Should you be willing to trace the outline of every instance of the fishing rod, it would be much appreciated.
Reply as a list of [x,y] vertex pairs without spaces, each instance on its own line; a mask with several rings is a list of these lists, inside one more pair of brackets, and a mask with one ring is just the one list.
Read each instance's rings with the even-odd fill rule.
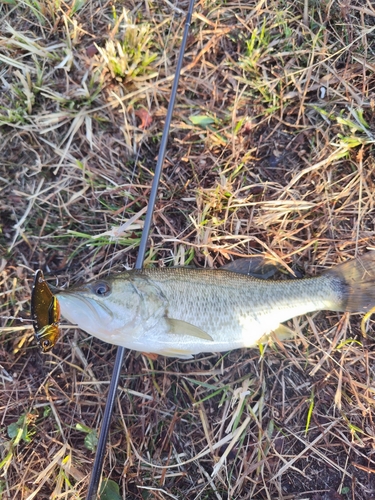
[[[191,22],[194,5],[194,0],[190,0],[186,17],[183,37],[181,45],[167,113],[160,146],[159,153],[151,189],[148,206],[145,219],[135,266],[135,269],[141,269],[143,266],[152,219],[159,184],[169,136],[169,132],[178,86],[189,30]],[[125,348],[120,346],[117,350],[112,376],[110,384],[100,432],[99,436],[98,443],[88,490],[86,500],[96,500],[98,488],[101,476],[104,460],[104,456],[115,399],[118,385],[125,352]]]

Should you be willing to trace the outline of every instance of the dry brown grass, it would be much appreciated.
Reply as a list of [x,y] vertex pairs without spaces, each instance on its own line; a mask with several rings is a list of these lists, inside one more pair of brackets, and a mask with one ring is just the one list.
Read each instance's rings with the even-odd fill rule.
[[[119,238],[112,230],[146,207],[181,36],[186,2],[125,3],[139,21],[151,23],[156,77],[116,80],[103,68],[94,44],[104,48],[106,39],[117,39],[113,7],[120,17],[123,6],[94,0],[66,4],[57,0],[0,2],[0,216],[1,286],[0,497],[4,499],[84,499],[94,454],[85,447],[85,436],[93,437],[100,426],[116,349],[68,327],[52,354],[42,356],[33,340],[29,311],[32,272],[39,267],[62,282],[86,279],[134,263],[142,224],[138,219]],[[369,0],[328,1],[236,0],[232,2],[201,1],[196,6],[154,221],[146,263],[219,266],[233,256],[265,253],[298,274],[313,274],[375,246],[374,225],[375,160],[373,155],[375,92],[375,9]],[[261,357],[256,349],[197,356],[194,361],[151,360],[127,352],[103,473],[120,485],[122,499],[256,499],[367,500],[375,498],[375,357],[373,321],[369,325],[367,339],[361,337],[359,316],[321,313],[293,320],[297,340],[267,348]],[[139,118],[142,108],[152,116],[151,126],[142,130]],[[211,117],[210,123],[194,124],[190,116]],[[76,428],[83,423],[91,434]]]

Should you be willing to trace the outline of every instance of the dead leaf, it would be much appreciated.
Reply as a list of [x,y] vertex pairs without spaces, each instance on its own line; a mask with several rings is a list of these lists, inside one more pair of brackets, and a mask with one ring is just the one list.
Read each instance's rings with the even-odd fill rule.
[[98,51],[97,47],[93,44],[86,47],[86,55],[91,58],[98,53]]
[[153,120],[152,117],[149,112],[145,109],[140,109],[135,111],[135,116],[137,116],[141,121],[141,125],[140,123],[139,128],[144,130],[145,129],[149,128],[151,125]]

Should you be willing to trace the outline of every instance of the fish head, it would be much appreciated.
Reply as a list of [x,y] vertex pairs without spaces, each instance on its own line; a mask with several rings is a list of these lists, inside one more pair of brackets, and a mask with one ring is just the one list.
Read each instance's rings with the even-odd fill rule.
[[62,316],[83,330],[104,340],[117,332],[119,329],[128,328],[135,322],[139,308],[140,302],[140,297],[131,281],[126,279],[120,280],[113,278],[99,279],[90,281],[82,285],[72,287],[66,290],[61,291],[56,295],[60,305]]

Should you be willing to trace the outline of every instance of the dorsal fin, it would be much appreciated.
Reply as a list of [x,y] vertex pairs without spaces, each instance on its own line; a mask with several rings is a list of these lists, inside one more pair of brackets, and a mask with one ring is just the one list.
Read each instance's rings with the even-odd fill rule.
[[278,265],[270,261],[265,257],[259,256],[260,257],[242,258],[238,259],[222,266],[221,269],[261,279],[267,279],[275,275],[275,273],[279,270]]

